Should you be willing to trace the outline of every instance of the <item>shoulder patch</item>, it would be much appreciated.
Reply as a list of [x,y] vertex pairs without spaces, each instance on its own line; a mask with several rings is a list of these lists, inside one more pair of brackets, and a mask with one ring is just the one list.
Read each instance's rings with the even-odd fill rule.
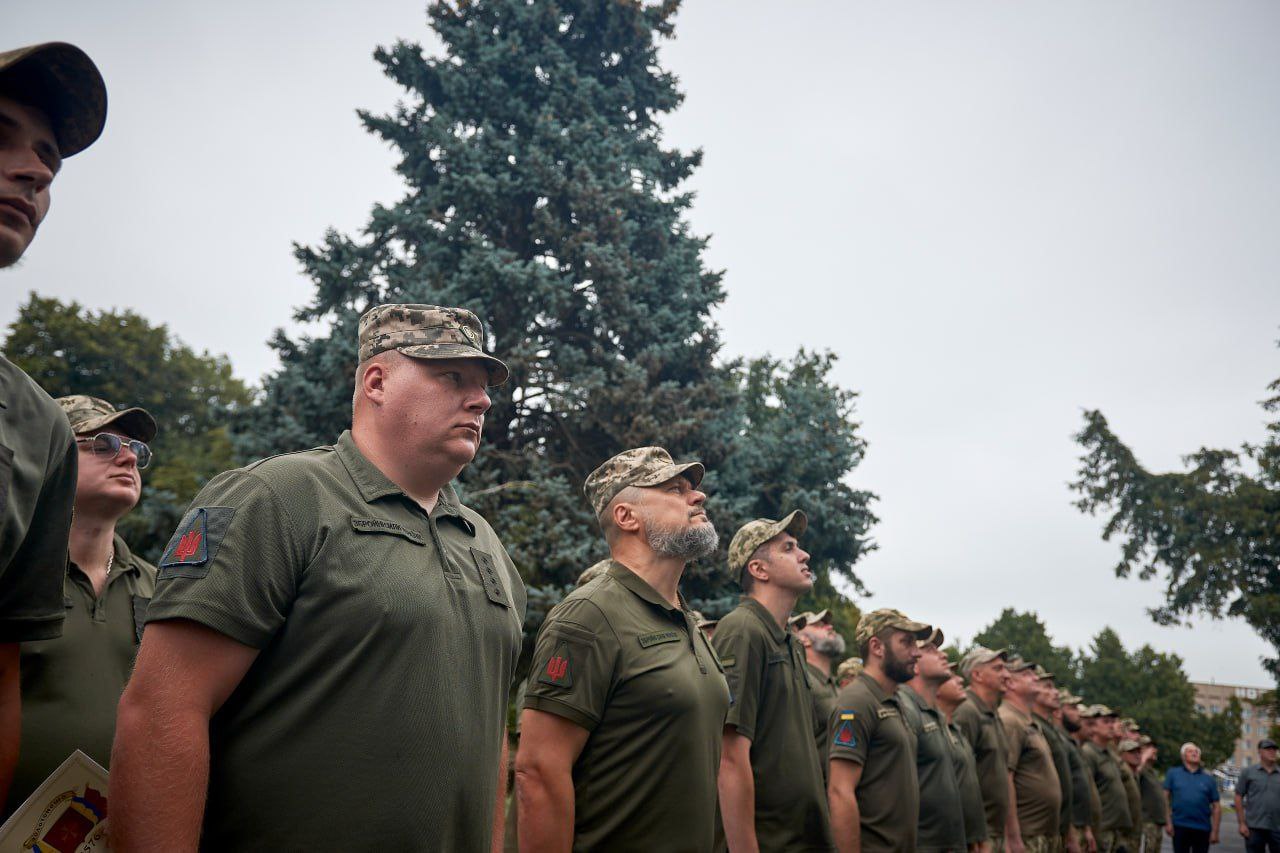
[[667,643],[679,641],[681,637],[680,632],[673,630],[649,633],[638,637],[638,642],[643,649],[652,646]]
[[159,565],[158,580],[176,577],[203,578],[208,574],[209,567],[236,511],[234,507],[213,507],[198,507],[190,512],[180,525],[165,549]]
[[555,652],[548,661],[538,679],[539,682],[559,687],[571,687],[573,683],[569,645],[562,641],[557,647]]
[[838,723],[832,741],[833,746],[852,748],[856,747],[858,742],[852,725],[856,715],[853,710],[841,710],[838,715]]

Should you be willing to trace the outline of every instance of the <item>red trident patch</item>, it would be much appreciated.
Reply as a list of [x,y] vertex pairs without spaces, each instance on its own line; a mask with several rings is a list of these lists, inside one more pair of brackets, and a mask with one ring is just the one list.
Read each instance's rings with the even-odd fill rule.
[[540,682],[560,687],[570,687],[573,683],[570,658],[567,645],[562,642],[557,648],[555,654],[548,660],[539,677]]
[[190,530],[181,537],[174,550],[173,555],[175,561],[180,562],[187,561],[196,554],[203,537],[202,532],[195,530]]

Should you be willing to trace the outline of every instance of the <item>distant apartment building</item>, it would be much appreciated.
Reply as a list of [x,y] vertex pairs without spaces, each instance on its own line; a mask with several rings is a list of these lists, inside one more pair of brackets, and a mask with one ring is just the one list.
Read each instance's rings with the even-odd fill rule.
[[1242,721],[1241,730],[1236,741],[1233,755],[1219,769],[1229,776],[1235,777],[1245,768],[1258,761],[1257,742],[1266,737],[1277,720],[1266,708],[1255,707],[1251,702],[1258,699],[1267,688],[1192,682],[1195,692],[1195,704],[1198,711],[1205,713],[1219,713],[1226,710],[1232,697],[1239,699],[1242,710]]

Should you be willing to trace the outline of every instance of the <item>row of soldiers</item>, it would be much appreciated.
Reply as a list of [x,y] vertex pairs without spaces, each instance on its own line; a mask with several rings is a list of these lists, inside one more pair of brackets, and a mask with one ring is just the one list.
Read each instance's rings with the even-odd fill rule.
[[[11,362],[0,360],[0,656],[0,787],[19,760],[50,762],[75,746],[110,764],[110,834],[115,850],[488,850],[501,846],[507,797],[507,705],[521,650],[526,599],[522,579],[492,525],[462,502],[453,484],[481,445],[490,388],[507,380],[508,366],[485,349],[485,329],[465,308],[379,304],[360,319],[351,428],[329,446],[278,456],[218,475],[195,496],[155,567],[132,555],[114,525],[136,502],[157,424],[144,412],[77,395],[57,405]],[[1051,674],[997,650],[975,649],[954,669],[942,654],[943,632],[890,609],[867,613],[854,633],[863,668],[841,687],[830,667],[845,645],[825,614],[795,614],[796,602],[813,587],[803,511],[752,521],[733,534],[724,569],[744,590],[740,606],[704,631],[679,592],[687,564],[715,553],[720,539],[700,488],[705,468],[653,446],[617,454],[590,473],[583,487],[609,556],[598,574],[556,605],[539,632],[521,705],[513,835],[521,850],[1095,850],[1136,852],[1144,823],[1161,818],[1142,795],[1155,748],[1110,711],[1056,692]],[[22,256],[49,207],[49,188],[63,160],[96,140],[105,120],[106,88],[89,57],[68,44],[45,44],[0,54],[0,266]],[[19,701],[28,722],[18,750]]]

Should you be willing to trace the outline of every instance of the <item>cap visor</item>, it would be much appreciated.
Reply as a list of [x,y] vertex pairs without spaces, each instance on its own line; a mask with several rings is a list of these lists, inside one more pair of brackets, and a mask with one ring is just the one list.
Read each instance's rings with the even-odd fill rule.
[[451,343],[449,344],[416,344],[396,348],[398,352],[409,357],[425,360],[464,359],[483,361],[489,374],[488,387],[503,385],[509,378],[509,367],[499,359],[475,348],[460,344]]
[[43,74],[43,82],[36,85],[47,90],[39,104],[50,116],[58,142],[60,156],[66,158],[83,151],[100,136],[105,125],[107,102],[106,87],[100,72],[88,55],[78,47],[64,42],[48,42],[9,52],[0,59],[0,73],[21,69],[18,73],[25,74],[27,68],[36,69]]
[[134,407],[87,420],[75,430],[80,434],[95,432],[109,426],[113,426],[131,437],[148,443],[153,440],[158,431],[158,426],[153,416],[144,409]]
[[639,487],[649,487],[661,484],[680,476],[685,476],[695,488],[701,483],[705,474],[705,469],[701,462],[688,462],[684,463],[676,463],[662,467],[649,475],[638,479],[629,485]]

